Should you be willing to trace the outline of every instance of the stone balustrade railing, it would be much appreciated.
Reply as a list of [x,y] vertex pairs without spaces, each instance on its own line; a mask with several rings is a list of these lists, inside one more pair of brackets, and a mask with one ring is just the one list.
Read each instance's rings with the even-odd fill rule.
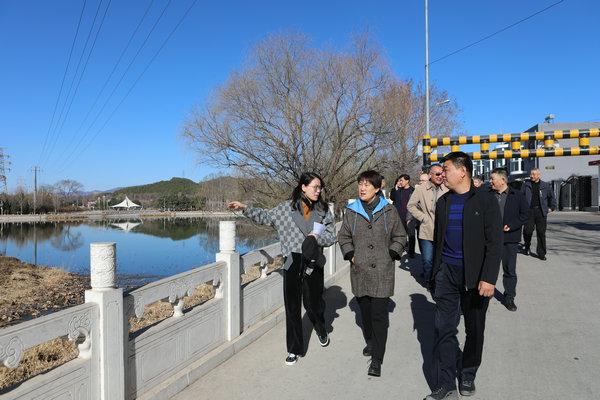
[[[0,360],[6,367],[13,368],[21,361],[24,350],[58,337],[65,337],[79,341],[79,357],[48,372],[34,377],[4,392],[2,399],[66,398],[77,399],[165,399],[181,390],[269,330],[284,318],[281,274],[277,272],[267,274],[266,265],[281,253],[278,243],[240,255],[236,250],[235,221],[220,221],[220,250],[214,263],[151,283],[126,294],[115,285],[116,269],[116,243],[92,243],[90,252],[92,288],[85,293],[85,304],[22,323],[0,331]],[[141,317],[147,304],[166,299],[173,305],[174,315],[134,334],[129,335],[129,319],[133,316]],[[330,284],[347,271],[347,264],[342,259],[337,246],[325,249],[327,261],[325,268],[326,285]],[[191,294],[196,286],[211,281],[215,288],[215,298],[187,310],[183,310],[183,297]],[[261,277],[242,286],[240,276],[255,264],[261,265]]]

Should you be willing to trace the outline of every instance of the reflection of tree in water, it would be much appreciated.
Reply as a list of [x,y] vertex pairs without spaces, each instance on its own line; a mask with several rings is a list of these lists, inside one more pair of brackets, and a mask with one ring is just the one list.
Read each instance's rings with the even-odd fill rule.
[[[93,223],[85,222],[55,222],[33,223],[6,223],[0,224],[0,242],[6,242],[9,238],[19,247],[32,246],[36,234],[38,244],[47,241],[55,248],[64,251],[72,251],[79,248],[83,245],[83,234],[70,228],[82,225],[89,225],[117,230],[122,229],[112,224],[128,221],[124,220],[98,221]],[[128,234],[145,234],[163,238],[169,238],[174,241],[185,240],[197,236],[200,244],[213,254],[219,251],[219,218],[171,218],[167,219],[135,219],[136,223],[142,222],[130,230]],[[245,218],[236,218],[237,246],[250,249],[261,248],[277,240],[277,233],[273,228],[256,224]]]
[[[64,223],[50,222],[45,222],[41,223],[3,223],[0,227],[0,241],[5,241],[10,238],[20,249],[34,242],[34,235],[37,236],[38,243],[46,241],[61,236],[63,231],[68,225]],[[79,223],[69,223],[73,226],[79,225]]]
[[53,247],[59,250],[67,252],[68,251],[73,251],[83,246],[84,241],[82,233],[78,231],[71,232],[71,226],[67,225],[61,234],[50,239],[50,243]]

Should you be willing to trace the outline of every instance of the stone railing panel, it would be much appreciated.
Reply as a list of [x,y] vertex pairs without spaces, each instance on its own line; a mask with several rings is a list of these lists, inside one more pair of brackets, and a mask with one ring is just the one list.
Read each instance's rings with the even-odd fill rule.
[[78,358],[70,361],[45,373],[34,377],[24,382],[2,395],[3,399],[65,398],[76,399],[96,399],[100,397],[98,391],[92,389],[98,387],[98,373],[97,369],[98,355],[93,345],[98,337],[97,306],[93,304],[83,304],[13,326],[0,331],[0,360],[8,369],[17,367],[23,356],[24,351],[58,337],[66,337],[70,340],[79,340],[78,348],[79,352]]
[[131,317],[135,316],[141,318],[143,314],[145,306],[159,300],[168,299],[171,304],[174,304],[174,316],[178,317],[183,315],[183,298],[187,295],[192,295],[195,287],[206,282],[212,281],[214,286],[219,288],[222,281],[226,266],[225,262],[218,262],[203,266],[199,269],[190,270],[183,273],[156,281],[130,292],[125,296],[124,301],[125,312],[124,315],[126,321]]

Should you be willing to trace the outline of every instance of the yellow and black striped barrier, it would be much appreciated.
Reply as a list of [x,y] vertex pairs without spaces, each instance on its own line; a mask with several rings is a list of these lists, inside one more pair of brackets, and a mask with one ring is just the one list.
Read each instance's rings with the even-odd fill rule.
[[[584,129],[562,130],[539,132],[528,132],[509,134],[478,136],[467,136],[434,138],[423,136],[423,165],[428,165],[439,160],[446,155],[432,154],[432,149],[441,146],[450,146],[452,152],[460,150],[460,145],[475,144],[480,144],[480,152],[467,153],[474,159],[500,159],[544,157],[599,155],[600,146],[589,146],[589,137],[600,137],[600,128]],[[554,140],[563,139],[572,139],[579,138],[579,147],[559,148],[554,148]],[[535,140],[544,141],[544,148],[536,149],[521,149],[521,142],[532,141]],[[489,151],[489,143],[511,142],[511,150]]]

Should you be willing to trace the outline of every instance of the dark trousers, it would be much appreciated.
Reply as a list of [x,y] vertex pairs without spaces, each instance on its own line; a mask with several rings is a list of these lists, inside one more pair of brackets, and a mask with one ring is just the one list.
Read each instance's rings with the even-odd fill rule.
[[503,278],[504,294],[505,298],[509,298],[514,299],[516,295],[517,278],[516,269],[517,257],[518,243],[504,243],[502,256]]
[[530,209],[530,217],[528,221],[524,226],[523,231],[524,244],[526,249],[530,248],[532,236],[535,228],[537,240],[537,246],[536,250],[538,257],[544,257],[546,254],[546,240],[545,235],[547,222],[547,218],[543,215],[542,211],[539,207]]
[[416,254],[415,253],[415,246],[416,242],[415,231],[415,220],[411,221],[411,225],[409,226],[408,227],[406,217],[401,217],[401,220],[404,228],[407,235],[408,246],[406,247],[407,249],[407,254],[412,255]]
[[[434,295],[434,299],[436,303],[435,326],[435,337],[432,368],[434,388],[444,387],[452,390],[456,389],[456,378],[464,380],[475,380],[476,373],[482,359],[486,313],[490,298],[480,296],[477,289],[465,290],[463,267],[450,265],[443,263],[435,278],[436,285]],[[457,337],[461,311],[464,317],[466,337],[464,348],[461,355]]]
[[372,358],[383,362],[387,339],[389,323],[389,311],[388,309],[389,297],[379,298],[367,296],[356,297],[361,311],[361,316],[363,332],[366,341],[372,343]]
[[325,306],[325,302],[322,295],[324,286],[324,277],[322,268],[315,268],[311,275],[303,277],[304,266],[301,253],[292,253],[293,260],[292,264],[288,270],[284,270],[283,275],[284,302],[286,315],[286,334],[287,352],[299,355],[304,355],[304,348],[301,307],[303,302],[306,312],[318,335],[323,336],[327,334],[324,317]]

